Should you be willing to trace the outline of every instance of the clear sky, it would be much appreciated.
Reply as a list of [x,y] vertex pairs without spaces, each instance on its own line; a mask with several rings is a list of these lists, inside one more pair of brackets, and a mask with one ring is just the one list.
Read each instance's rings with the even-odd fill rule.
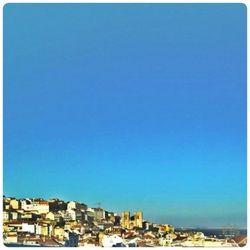
[[125,210],[142,210],[145,218],[158,222],[169,223],[175,226],[201,226],[214,227],[230,224],[246,227],[246,7],[241,4],[62,4],[9,4],[4,7],[4,194],[8,196],[25,197],[61,198],[67,200],[79,200],[93,207],[100,201],[104,208],[117,212]]

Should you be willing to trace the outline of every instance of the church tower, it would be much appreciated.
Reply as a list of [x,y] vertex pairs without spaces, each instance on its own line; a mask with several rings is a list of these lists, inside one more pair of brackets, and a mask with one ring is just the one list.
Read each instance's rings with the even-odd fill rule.
[[121,226],[125,228],[129,228],[130,220],[130,212],[126,211],[124,212],[122,212],[121,222]]
[[134,223],[135,221],[134,226],[137,227],[142,228],[143,215],[141,211],[136,211],[134,214]]

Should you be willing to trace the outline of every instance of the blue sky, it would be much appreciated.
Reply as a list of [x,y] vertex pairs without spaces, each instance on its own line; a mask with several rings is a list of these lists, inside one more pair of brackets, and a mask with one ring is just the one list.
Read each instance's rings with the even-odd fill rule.
[[119,212],[126,210],[143,210],[145,218],[158,222],[170,223],[176,226],[204,226],[211,227],[231,224],[246,227],[246,7],[241,4],[31,4],[6,4],[4,10],[4,194],[8,196],[25,197],[57,197],[67,200],[78,200],[95,207],[98,201],[107,209]]

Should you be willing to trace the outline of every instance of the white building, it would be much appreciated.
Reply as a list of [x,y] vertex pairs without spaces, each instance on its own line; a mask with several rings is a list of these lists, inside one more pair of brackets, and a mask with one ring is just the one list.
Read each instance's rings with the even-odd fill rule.
[[54,221],[55,220],[55,216],[54,213],[50,212],[46,214],[46,219],[48,219]]
[[76,208],[76,202],[72,201],[70,201],[67,205],[67,210],[77,209]]
[[4,241],[6,243],[17,243],[18,241],[17,233],[15,232],[9,232],[7,236]]
[[34,224],[22,223],[22,232],[35,233],[35,225]]
[[39,213],[37,214],[48,213],[49,211],[49,203],[47,201],[39,200],[34,200],[26,199],[21,201],[21,208],[26,211],[33,211]]
[[68,202],[67,206],[67,210],[72,210],[76,209],[77,210],[81,210],[83,211],[87,209],[87,205],[83,204],[84,203],[80,203],[73,201],[69,201],[71,202]]
[[11,220],[17,220],[18,218],[18,213],[16,211],[12,211],[11,210],[10,215]]
[[9,212],[7,211],[3,211],[3,220],[4,222],[9,221]]
[[103,247],[112,247],[112,246],[117,244],[118,243],[123,243],[124,245],[123,240],[120,236],[113,234],[115,235],[108,236],[110,235],[104,235],[102,239],[102,243]]

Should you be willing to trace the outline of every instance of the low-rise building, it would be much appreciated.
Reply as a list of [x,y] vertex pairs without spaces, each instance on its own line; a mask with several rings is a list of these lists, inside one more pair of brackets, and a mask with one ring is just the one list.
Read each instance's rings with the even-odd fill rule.
[[33,223],[22,223],[22,232],[33,233],[34,235],[35,231],[35,224]]
[[85,205],[85,204],[73,201],[69,201],[71,202],[68,202],[67,206],[67,210],[74,210],[72,209],[81,210],[85,210],[87,209],[87,205]]
[[35,229],[35,233],[38,235],[45,236],[50,236],[52,234],[53,226],[50,224],[46,222],[38,222],[36,225]]
[[5,239],[5,243],[18,243],[18,237],[17,232],[9,232],[6,237]]
[[163,232],[164,233],[173,233],[174,231],[174,227],[172,225],[166,224],[161,224],[157,226],[155,226],[159,229],[159,233]]
[[11,206],[9,207],[16,210],[20,208],[20,204],[19,200],[15,199],[11,199],[9,205]]
[[9,221],[10,215],[9,211],[3,211],[3,222],[5,222]]
[[55,216],[54,213],[50,212],[48,212],[45,217],[47,219],[54,221],[55,220]]
[[59,227],[55,227],[53,231],[53,235],[58,238],[58,239],[63,240],[65,234],[64,229],[65,228]]
[[21,200],[21,207],[24,211],[28,211],[37,212],[38,214],[42,214],[45,213],[45,214],[49,212],[49,203],[47,201],[39,199],[24,199],[26,200]]
[[103,235],[102,240],[101,238],[101,243],[103,247],[111,247],[119,243],[124,243],[122,238],[120,236],[116,235]]
[[105,210],[101,208],[93,208],[94,212],[95,220],[100,221],[104,219],[105,219]]

